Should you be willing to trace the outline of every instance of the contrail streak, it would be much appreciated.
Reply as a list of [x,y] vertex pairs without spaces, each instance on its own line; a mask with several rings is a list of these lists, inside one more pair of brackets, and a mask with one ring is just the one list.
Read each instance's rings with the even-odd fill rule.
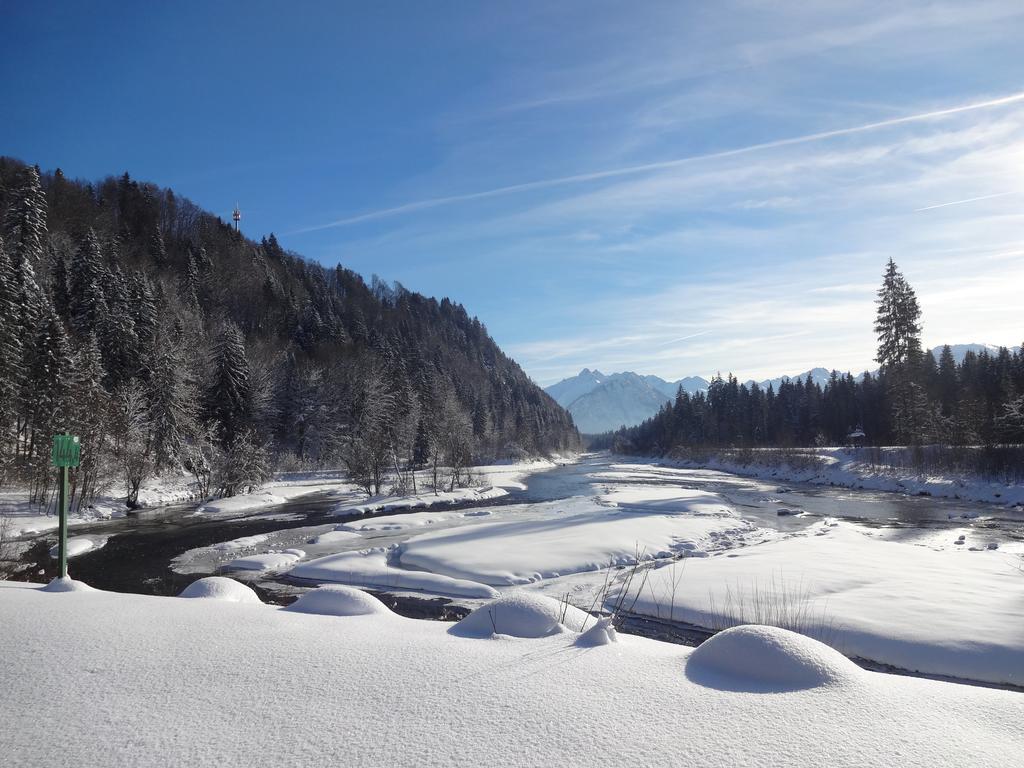
[[954,201],[947,202],[918,208],[913,212],[919,212],[932,210],[945,207],[992,199],[1017,194],[1016,190],[992,194]]
[[657,347],[663,347],[683,341],[699,337],[711,332],[708,330],[702,330],[689,335],[663,342],[657,345]]
[[854,126],[754,144],[732,149],[649,163],[509,185],[483,191],[425,199],[339,219],[328,223],[295,230],[292,234],[298,234],[347,226],[367,221],[465,201],[484,199],[514,193],[669,169],[698,161],[731,157],[759,151],[814,142],[906,124],[930,120],[981,109],[993,108],[1024,101],[1024,91],[1002,97]]

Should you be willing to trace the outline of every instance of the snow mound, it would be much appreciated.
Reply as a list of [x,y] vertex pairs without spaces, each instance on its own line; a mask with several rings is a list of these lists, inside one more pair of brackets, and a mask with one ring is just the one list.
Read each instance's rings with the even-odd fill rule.
[[391,614],[390,610],[377,598],[359,589],[342,585],[325,585],[306,593],[283,610],[296,612],[334,616],[350,616],[376,614]]
[[860,673],[859,668],[837,651],[822,643],[791,631],[769,626],[746,625],[728,629],[715,635],[693,651],[686,664],[686,675],[691,681],[709,687],[735,691],[764,692],[792,691],[840,684],[853,679]]
[[589,629],[582,633],[576,640],[576,645],[582,647],[594,647],[606,645],[617,642],[617,633],[613,625],[611,617],[602,617]]
[[96,590],[83,582],[72,579],[69,575],[62,578],[54,578],[44,587],[40,591],[51,593],[82,592],[91,592]]
[[526,638],[538,638],[569,631],[580,632],[589,616],[581,610],[542,595],[518,591],[499,598],[480,607],[455,624],[450,630],[452,634],[467,637],[490,637],[495,634]]
[[257,594],[249,587],[229,578],[213,576],[200,579],[192,583],[181,592],[179,596],[186,598],[201,598],[243,603],[261,603]]

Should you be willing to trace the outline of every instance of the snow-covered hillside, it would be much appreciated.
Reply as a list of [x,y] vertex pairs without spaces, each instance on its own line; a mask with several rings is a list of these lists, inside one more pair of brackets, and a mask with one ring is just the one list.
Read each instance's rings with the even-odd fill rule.
[[0,762],[11,768],[215,765],[228,768],[262,765],[388,765],[587,766],[598,765],[1007,766],[1024,751],[1024,698],[1018,693],[865,672],[823,644],[783,630],[749,626],[723,633],[696,650],[622,635],[544,597],[507,598],[483,607],[457,625],[400,618],[369,596],[341,586],[309,593],[291,610],[261,605],[245,587],[195,589],[191,600],[85,591],[52,592],[33,584],[0,583],[0,653],[7,671],[0,694]]

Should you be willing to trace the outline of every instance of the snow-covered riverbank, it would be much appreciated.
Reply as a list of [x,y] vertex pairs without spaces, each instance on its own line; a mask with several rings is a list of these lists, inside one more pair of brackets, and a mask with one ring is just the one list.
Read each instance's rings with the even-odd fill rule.
[[842,448],[821,448],[790,452],[768,449],[754,450],[744,454],[742,459],[721,455],[712,455],[704,460],[658,460],[665,465],[686,468],[707,468],[775,482],[795,482],[920,495],[1013,506],[1024,506],[1024,483],[1002,483],[976,477],[917,471],[908,468],[872,463],[864,460],[857,452]]
[[[9,672],[0,691],[0,752],[5,766],[149,766],[214,765],[243,768],[277,764],[560,766],[593,765],[1006,766],[1024,752],[1024,696],[1015,693],[865,672],[816,642],[790,634],[754,629],[720,636],[697,650],[621,635],[609,645],[556,624],[559,613],[527,606],[494,607],[463,632],[444,623],[403,619],[370,602],[343,594],[309,602],[305,612],[211,599],[160,598],[97,592],[46,593],[36,586],[0,582],[0,656]],[[39,691],[48,691],[58,717],[40,716]],[[492,619],[505,635],[491,636]]]
[[[151,481],[140,489],[138,508],[145,509],[196,501],[196,515],[234,516],[265,512],[301,497],[316,494],[337,495],[339,515],[352,511],[397,510],[501,497],[509,490],[522,490],[524,478],[533,472],[553,468],[557,463],[546,458],[525,461],[472,467],[470,471],[478,485],[434,492],[424,484],[418,493],[409,495],[385,495],[369,497],[349,480],[347,473],[338,469],[281,473],[256,491],[227,498],[197,500],[195,483],[186,474],[170,474]],[[53,499],[42,505],[29,503],[27,491],[7,488],[0,492],[0,517],[7,520],[6,536],[15,537],[44,533],[58,528],[58,520]],[[73,512],[69,518],[69,526],[79,526],[125,517],[129,511],[122,498],[102,494],[89,508]],[[427,478],[421,473],[421,484]]]
[[[178,573],[228,572],[268,587],[335,583],[452,599],[467,605],[517,587],[567,600],[580,607],[600,606],[607,583],[612,597],[638,557],[653,568],[634,582],[628,601],[633,612],[715,630],[747,620],[776,623],[819,636],[848,655],[917,672],[1001,684],[1024,685],[1024,637],[1016,630],[1020,604],[1024,604],[1023,540],[1008,538],[1001,545],[991,538],[1001,525],[1009,536],[1016,524],[980,516],[964,519],[930,511],[935,505],[971,515],[971,509],[938,500],[856,492],[805,493],[797,487],[779,496],[777,485],[715,472],[638,463],[620,463],[605,454],[535,475],[529,485],[545,489],[537,500],[385,515],[359,518],[343,524],[291,528],[265,535],[257,541],[231,541],[186,552],[174,561]],[[849,515],[884,513],[869,521],[828,517],[834,501]],[[902,513],[910,507],[906,522],[886,516]],[[883,512],[893,499],[901,502],[893,511]]]

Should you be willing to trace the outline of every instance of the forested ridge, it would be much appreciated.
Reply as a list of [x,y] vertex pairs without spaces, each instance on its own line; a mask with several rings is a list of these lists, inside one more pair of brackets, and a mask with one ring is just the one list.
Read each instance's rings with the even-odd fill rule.
[[[612,445],[621,452],[648,454],[685,453],[689,448],[808,447],[853,443],[879,446],[939,444],[958,446],[1024,443],[1024,349],[1000,348],[997,354],[968,352],[958,364],[948,345],[936,356],[921,349],[921,312],[914,291],[890,259],[879,290],[874,328],[878,338],[878,372],[859,375],[833,373],[823,387],[810,378],[783,382],[777,389],[739,383],[734,376],[716,376],[705,391],[692,395],[682,390],[651,419],[598,440],[594,446]],[[865,318],[866,331],[872,318]]]
[[436,483],[457,484],[471,462],[576,449],[579,439],[570,417],[497,347],[480,321],[446,298],[438,301],[375,278],[369,283],[345,267],[327,268],[283,249],[272,234],[257,243],[168,189],[122,176],[86,183],[0,157],[0,438],[0,467],[4,483],[29,483],[37,500],[47,493],[51,434],[68,429],[83,440],[83,464],[73,477],[79,505],[110,483],[123,480],[131,504],[144,480],[163,471],[186,469],[194,475],[202,492],[231,494],[260,484],[275,467],[297,468],[342,465],[369,491],[415,482],[410,470],[429,467]]

